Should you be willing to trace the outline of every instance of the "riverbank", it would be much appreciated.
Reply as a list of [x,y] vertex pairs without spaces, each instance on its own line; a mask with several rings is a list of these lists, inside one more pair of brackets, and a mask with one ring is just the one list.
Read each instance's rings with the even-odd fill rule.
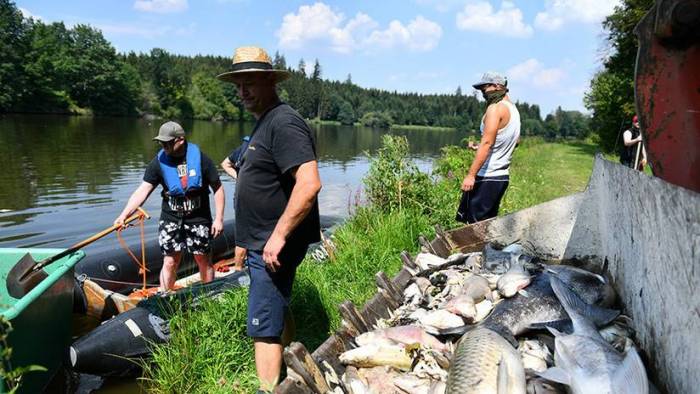
[[395,124],[390,126],[390,130],[405,131],[422,131],[426,130],[435,131],[455,131],[456,129],[452,127],[447,127],[420,125],[403,125]]
[[[355,214],[333,234],[337,252],[334,260],[319,264],[308,257],[298,270],[291,305],[297,324],[296,340],[302,342],[311,351],[323,342],[341,324],[337,307],[343,300],[350,300],[358,306],[363,304],[375,293],[374,274],[381,270],[391,277],[402,267],[399,254],[403,249],[415,254],[418,250],[416,239],[420,233],[433,238],[433,224],[439,224],[446,228],[458,226],[452,219],[460,195],[459,185],[474,152],[450,146],[436,164],[431,185],[425,194],[411,194],[398,204],[387,201],[371,206],[356,206]],[[176,317],[170,327],[174,337],[169,344],[156,347],[153,365],[146,371],[146,381],[153,392],[252,392],[256,387],[254,362],[252,356],[252,343],[245,335],[245,291],[227,293],[220,302],[207,302],[200,311]],[[547,143],[539,139],[524,139],[513,157],[511,184],[501,207],[501,215],[581,190],[585,187],[592,168],[595,145],[584,142]],[[375,158],[372,164],[373,176],[392,181],[382,170],[388,164]],[[422,185],[426,178],[408,168],[405,174]],[[390,192],[395,183],[383,184]],[[384,159],[400,156],[389,152]]]

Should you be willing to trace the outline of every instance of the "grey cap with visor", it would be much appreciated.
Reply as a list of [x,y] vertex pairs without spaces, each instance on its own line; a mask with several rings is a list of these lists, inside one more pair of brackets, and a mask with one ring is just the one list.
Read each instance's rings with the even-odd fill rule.
[[480,89],[485,85],[491,84],[498,85],[507,86],[507,78],[503,75],[497,72],[490,71],[483,74],[480,81],[472,85],[476,89]]
[[172,121],[168,121],[161,126],[159,130],[158,136],[154,137],[153,140],[158,141],[164,142],[168,142],[173,140],[178,137],[185,137],[185,132],[181,125],[177,123]]

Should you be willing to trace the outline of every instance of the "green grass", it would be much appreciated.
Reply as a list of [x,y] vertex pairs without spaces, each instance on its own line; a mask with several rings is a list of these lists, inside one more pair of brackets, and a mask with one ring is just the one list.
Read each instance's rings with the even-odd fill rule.
[[582,191],[588,182],[592,170],[594,155],[598,148],[591,143],[578,141],[572,142],[546,142],[534,138],[524,140],[516,150],[511,164],[510,183],[501,205],[499,214],[509,213],[563,196]]
[[147,390],[154,393],[250,393],[257,387],[253,355],[253,345],[246,335],[246,319],[247,289],[239,289],[225,293],[219,300],[206,299],[196,312],[187,312],[176,315],[170,322],[171,338],[168,344],[154,347],[153,364],[146,364],[144,371],[144,385]]
[[[378,207],[361,208],[333,234],[337,249],[336,260],[318,263],[308,258],[298,269],[291,304],[296,321],[296,339],[312,351],[340,326],[340,318],[337,307],[343,301],[350,300],[360,307],[377,292],[373,275],[381,270],[391,277],[401,268],[400,251],[405,250],[415,253],[418,248],[416,239],[420,233],[432,238],[435,222],[449,228],[458,225],[453,219],[460,195],[459,186],[474,153],[463,148],[452,147],[445,150],[434,172],[440,175],[422,201],[409,204],[412,208],[382,210]],[[200,310],[180,315],[173,319],[171,326],[172,338],[168,344],[156,347],[153,364],[146,368],[145,377],[149,391],[158,393],[185,392],[253,392],[257,387],[251,340],[245,336],[246,290],[227,293],[220,302],[206,302]],[[590,174],[596,145],[586,142],[563,142],[552,143],[534,139],[524,139],[516,151],[511,168],[511,184],[501,206],[501,215],[585,189]],[[379,172],[376,177],[396,176]]]

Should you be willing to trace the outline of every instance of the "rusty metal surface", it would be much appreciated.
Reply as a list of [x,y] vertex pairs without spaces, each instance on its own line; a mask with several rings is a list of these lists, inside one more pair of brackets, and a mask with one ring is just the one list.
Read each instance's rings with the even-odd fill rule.
[[636,67],[635,86],[636,104],[649,160],[655,175],[669,182],[697,192],[700,190],[700,122],[700,0],[659,0],[654,8],[640,21],[635,30],[639,40],[639,48]]

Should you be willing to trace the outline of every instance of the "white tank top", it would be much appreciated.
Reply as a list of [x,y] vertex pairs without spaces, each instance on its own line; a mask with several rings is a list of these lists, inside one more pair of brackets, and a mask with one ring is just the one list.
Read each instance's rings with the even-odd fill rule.
[[[514,104],[504,100],[500,102],[504,104],[508,107],[510,114],[510,120],[504,127],[498,130],[495,141],[490,154],[478,172],[477,176],[488,177],[509,175],[509,168],[513,152],[520,135],[521,124],[519,112]],[[484,124],[483,117],[480,128],[481,133],[483,134]]]

